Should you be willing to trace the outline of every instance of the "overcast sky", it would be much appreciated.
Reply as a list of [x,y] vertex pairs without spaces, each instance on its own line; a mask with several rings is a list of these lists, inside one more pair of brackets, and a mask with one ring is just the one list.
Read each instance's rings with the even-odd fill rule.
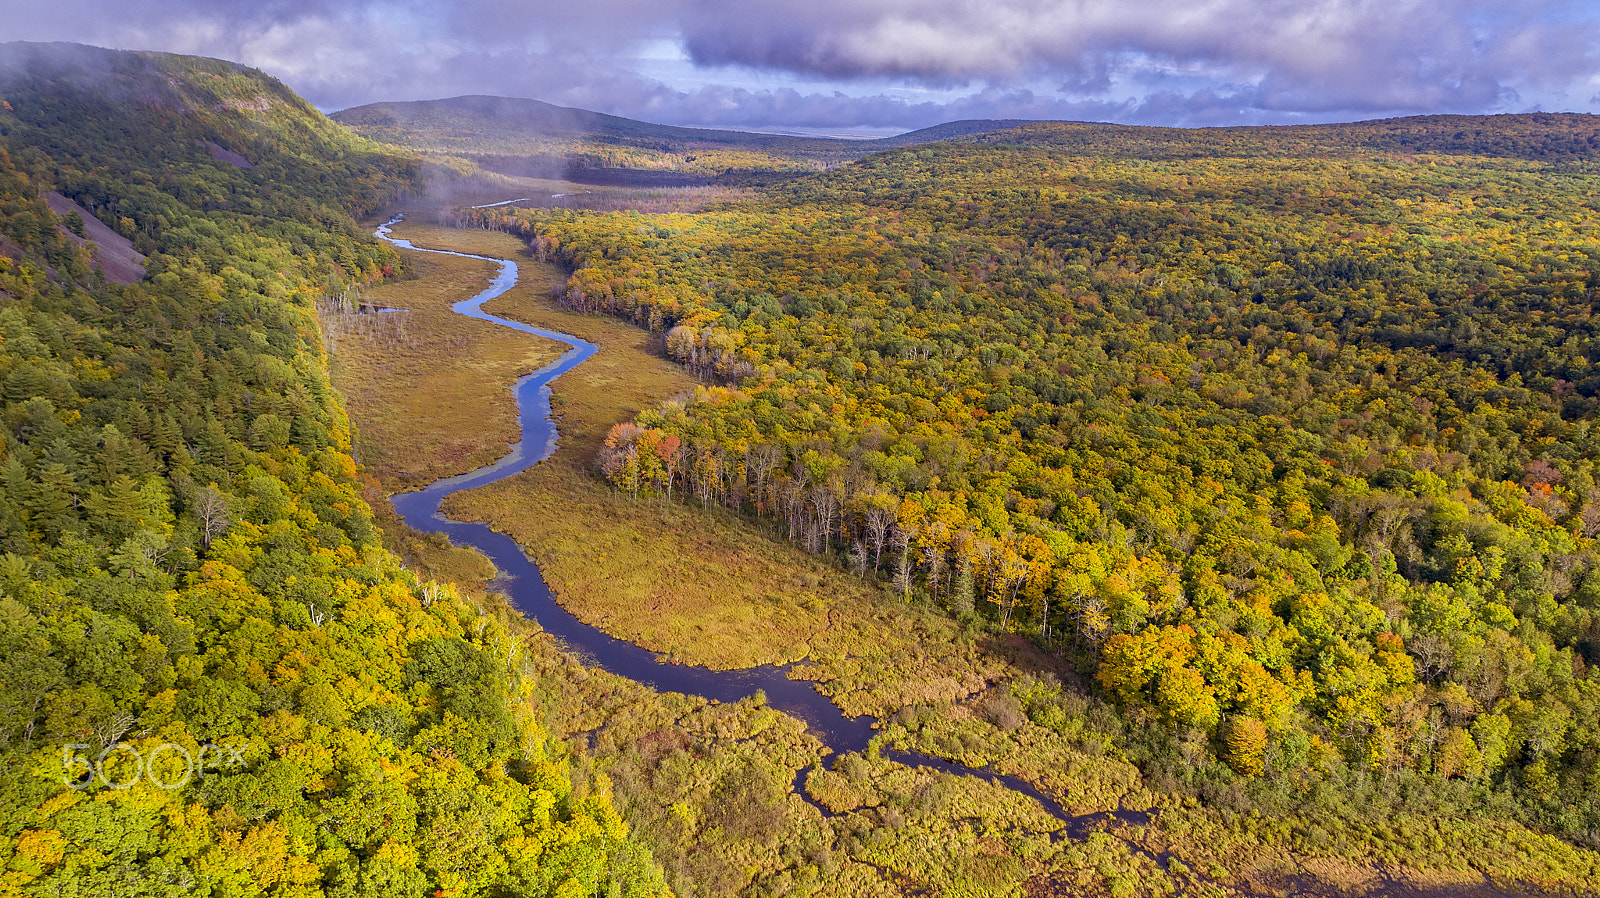
[[665,123],[855,133],[903,130],[960,118],[1047,118],[1190,126],[1356,120],[1405,114],[1546,111],[1600,112],[1600,0],[742,0],[0,0],[1,39],[66,40],[127,49],[156,49],[221,57],[262,68],[328,111],[369,102],[481,94],[526,97]]

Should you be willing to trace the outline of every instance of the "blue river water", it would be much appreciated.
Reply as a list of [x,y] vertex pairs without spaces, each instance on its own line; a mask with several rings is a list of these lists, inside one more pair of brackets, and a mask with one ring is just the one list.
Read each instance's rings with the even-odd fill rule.
[[[521,439],[504,458],[474,471],[433,482],[422,490],[394,495],[390,501],[407,525],[416,530],[443,534],[456,545],[474,547],[490,559],[500,573],[490,586],[508,597],[514,606],[595,666],[663,691],[678,692],[730,703],[763,691],[770,706],[804,721],[810,731],[835,752],[864,751],[875,731],[871,717],[848,718],[809,682],[787,678],[788,665],[721,671],[664,662],[658,654],[611,636],[578,619],[558,603],[537,566],[514,540],[480,522],[458,522],[439,513],[442,503],[450,494],[491,484],[529,468],[554,452],[558,439],[557,425],[551,417],[551,382],[593,355],[599,347],[579,338],[495,316],[482,310],[483,304],[515,287],[518,271],[515,261],[419,247],[388,233],[399,217],[379,228],[375,235],[403,248],[495,262],[502,267],[488,289],[452,307],[458,313],[565,343],[572,347],[557,360],[515,382]],[[1116,811],[1074,816],[1050,796],[1018,777],[965,767],[942,759],[889,747],[882,754],[902,764],[929,767],[953,775],[982,777],[1033,797],[1067,825],[1060,835],[1081,840],[1093,827],[1115,820],[1142,825],[1149,820],[1142,812]],[[795,791],[815,805],[803,788],[806,769],[796,773]]]
[[772,666],[726,671],[663,662],[657,653],[613,637],[579,620],[557,602],[537,566],[514,540],[483,523],[454,521],[439,513],[443,501],[454,493],[484,486],[521,472],[549,456],[557,446],[558,430],[551,416],[551,382],[595,354],[598,347],[577,337],[544,329],[486,313],[481,306],[511,289],[517,282],[518,268],[515,261],[419,247],[391,235],[390,227],[401,220],[397,217],[378,229],[375,235],[403,248],[495,262],[501,267],[488,289],[453,306],[454,312],[567,344],[572,348],[549,365],[519,379],[513,387],[518,407],[521,438],[501,459],[476,470],[434,482],[422,490],[394,495],[391,502],[406,524],[416,530],[443,534],[458,546],[472,546],[487,556],[501,574],[490,586],[505,595],[514,606],[595,666],[659,689],[730,703],[762,691],[769,705],[804,721],[814,734],[836,752],[865,750],[873,732],[871,717],[848,718],[809,682],[788,678],[788,666]]

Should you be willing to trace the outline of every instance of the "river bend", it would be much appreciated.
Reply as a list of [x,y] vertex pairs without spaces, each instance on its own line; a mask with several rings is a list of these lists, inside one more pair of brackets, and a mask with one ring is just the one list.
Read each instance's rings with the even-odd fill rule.
[[488,485],[520,472],[553,454],[559,435],[551,414],[551,382],[595,354],[597,346],[572,335],[547,330],[486,313],[482,305],[515,287],[519,272],[515,261],[416,246],[409,241],[392,236],[389,229],[404,216],[398,216],[377,229],[374,235],[402,248],[494,262],[500,269],[487,289],[451,307],[457,313],[567,344],[570,348],[554,362],[519,379],[512,388],[516,397],[521,438],[501,459],[474,471],[439,480],[420,490],[393,496],[391,502],[406,524],[416,530],[443,534],[458,546],[471,546],[486,555],[500,573],[490,587],[506,595],[513,605],[570,648],[586,656],[595,666],[664,691],[684,693],[730,703],[764,690],[769,706],[801,719],[830,749],[840,752],[865,750],[873,733],[871,717],[847,718],[808,681],[788,679],[788,666],[770,666],[728,671],[666,663],[654,652],[613,637],[581,621],[556,602],[539,569],[515,541],[482,523],[450,520],[439,511],[444,500],[451,494]]

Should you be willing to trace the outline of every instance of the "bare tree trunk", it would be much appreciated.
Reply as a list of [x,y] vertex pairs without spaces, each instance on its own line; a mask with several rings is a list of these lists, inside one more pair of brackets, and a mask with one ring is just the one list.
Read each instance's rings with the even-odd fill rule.
[[909,593],[913,580],[910,553],[911,533],[895,525],[890,532],[890,540],[897,553],[894,586],[904,600],[909,601]]
[[811,501],[816,513],[822,533],[824,551],[830,551],[833,522],[839,510],[839,497],[831,488],[831,484],[818,483],[811,490]]
[[851,570],[860,578],[865,579],[866,571],[867,551],[861,540],[856,540],[849,551],[849,558]]
[[227,496],[214,486],[207,486],[197,493],[195,503],[195,512],[201,523],[203,548],[208,549],[214,539],[224,533],[233,524]]
[[881,555],[886,542],[888,531],[892,518],[891,513],[886,509],[876,505],[871,505],[866,512],[866,522],[868,533],[874,552],[873,566],[874,572],[879,570],[881,563]]

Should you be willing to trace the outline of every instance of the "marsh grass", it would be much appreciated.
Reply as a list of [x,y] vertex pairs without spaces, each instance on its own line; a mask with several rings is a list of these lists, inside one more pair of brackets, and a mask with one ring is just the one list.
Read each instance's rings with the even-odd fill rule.
[[341,332],[330,359],[333,384],[345,395],[356,428],[358,460],[392,494],[445,476],[470,470],[499,458],[516,435],[516,408],[508,387],[518,377],[555,360],[566,347],[555,342],[509,332],[504,327],[454,314],[449,307],[482,291],[497,270],[492,263],[409,251],[406,259],[416,277],[385,284],[365,292],[368,302],[408,311],[354,316],[374,323],[365,327],[353,325]]

